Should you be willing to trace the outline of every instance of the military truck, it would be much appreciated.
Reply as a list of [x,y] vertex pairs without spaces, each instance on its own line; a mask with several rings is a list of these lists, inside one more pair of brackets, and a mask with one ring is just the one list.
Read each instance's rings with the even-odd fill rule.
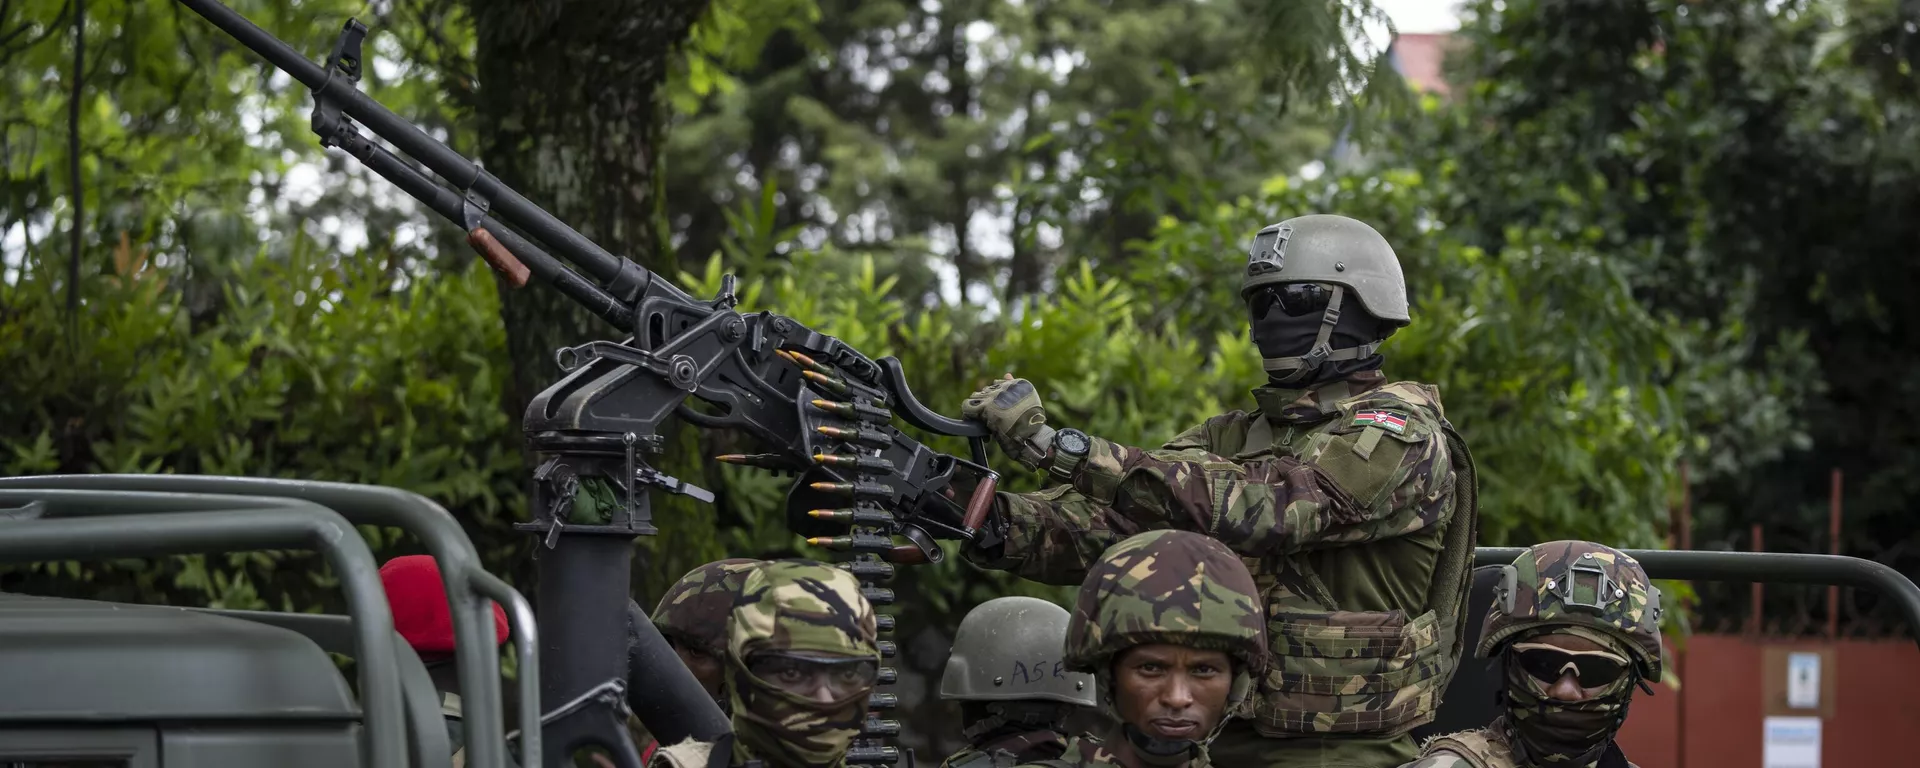
[[[499,650],[493,643],[491,600],[506,609],[517,659],[522,723],[540,722],[535,616],[523,595],[481,568],[471,542],[447,510],[414,493],[371,486],[242,478],[102,476],[0,478],[0,560],[9,563],[137,557],[261,549],[311,549],[323,554],[337,575],[349,609],[347,616],[156,606],[0,593],[0,766],[54,766],[330,766],[451,768],[452,753],[437,693],[419,656],[397,635],[372,553],[355,525],[398,527],[421,539],[439,565],[453,612],[470,765],[500,765],[508,744],[501,709]],[[522,734],[523,752],[538,756],[539,728]],[[352,659],[356,679],[345,679],[329,652]]]
[[[311,90],[313,133],[467,233],[467,243],[514,289],[535,278],[579,304],[625,337],[555,350],[564,377],[533,398],[522,427],[541,463],[533,475],[530,520],[515,527],[538,540],[536,614],[522,595],[482,569],[472,545],[446,510],[415,494],[374,486],[232,477],[119,475],[0,478],[0,562],[15,563],[305,547],[323,552],[340,578],[349,613],[337,616],[138,605],[0,594],[0,765],[201,768],[240,766],[452,767],[438,698],[421,661],[395,632],[369,549],[354,525],[397,526],[419,537],[439,564],[455,624],[466,767],[561,766],[584,747],[604,748],[617,768],[641,764],[624,722],[629,710],[664,744],[690,738],[719,743],[710,765],[727,764],[728,722],[628,595],[633,539],[655,533],[648,496],[658,491],[713,501],[712,494],[648,465],[667,446],[659,430],[670,420],[745,436],[767,452],[721,459],[796,476],[787,499],[788,525],[822,546],[841,551],[889,633],[894,566],[941,562],[940,540],[975,540],[993,498],[997,477],[986,465],[985,426],[937,414],[913,397],[898,359],[871,357],[788,316],[738,310],[730,275],[712,298],[697,298],[627,258],[610,253],[358,89],[366,27],[349,18],[322,66],[216,0],[175,0]],[[1634,551],[1654,578],[1755,580],[1848,585],[1876,590],[1899,602],[1911,627],[1920,628],[1920,589],[1890,569],[1854,557]],[[897,765],[891,669],[883,666],[862,734],[847,757],[855,765]],[[506,608],[517,661],[517,729],[507,729],[489,600]],[[1464,661],[1439,723],[1486,723],[1462,685],[1488,684]],[[969,458],[939,453],[894,426],[895,417],[923,432],[969,439]],[[1482,550],[1482,564],[1507,563],[1518,550]],[[329,652],[352,659],[353,679],[342,677]],[[1471,608],[1486,606],[1487,574],[1481,573]],[[897,655],[894,642],[881,642],[882,658]]]
[[[517,723],[551,721],[539,707],[540,648],[534,612],[519,592],[482,569],[471,543],[447,511],[417,494],[377,486],[209,476],[96,475],[0,478],[0,561],[8,563],[160,556],[198,552],[307,548],[322,552],[337,574],[349,608],[346,616],[142,605],[0,593],[0,767],[111,766],[130,768],[204,768],[238,766],[452,768],[439,699],[420,659],[395,632],[371,553],[355,525],[399,527],[418,537],[440,565],[454,614],[469,766],[499,765],[509,757],[525,767],[541,765],[541,728],[507,731],[488,600],[504,606],[517,659]],[[1765,553],[1630,551],[1654,578],[1835,584],[1873,590],[1897,603],[1911,627],[1920,627],[1920,588],[1887,566],[1851,557]],[[1492,720],[1493,669],[1465,658],[1431,732],[1478,726]],[[1498,566],[1518,555],[1519,549],[1481,548],[1470,612],[1484,612]],[[672,705],[640,712],[655,733],[689,728],[662,716]],[[355,679],[344,678],[329,652],[354,659]],[[635,677],[630,688],[658,694],[653,680]],[[695,690],[678,708],[692,709],[706,698]],[[626,659],[629,670],[654,668],[652,663]]]

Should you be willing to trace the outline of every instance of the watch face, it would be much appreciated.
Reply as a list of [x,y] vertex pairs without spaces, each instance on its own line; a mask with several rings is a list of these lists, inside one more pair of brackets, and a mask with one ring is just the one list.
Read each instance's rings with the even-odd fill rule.
[[1058,446],[1062,452],[1077,455],[1084,455],[1090,448],[1090,442],[1086,435],[1076,430],[1062,430],[1056,434]]

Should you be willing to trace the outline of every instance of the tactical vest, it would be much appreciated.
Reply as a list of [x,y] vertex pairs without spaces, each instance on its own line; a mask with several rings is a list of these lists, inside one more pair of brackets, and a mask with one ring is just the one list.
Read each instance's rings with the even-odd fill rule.
[[[1396,737],[1432,720],[1461,655],[1467,620],[1465,608],[1477,528],[1477,483],[1475,465],[1464,441],[1442,416],[1431,387],[1403,382],[1342,399],[1324,405],[1327,421],[1296,425],[1274,424],[1257,412],[1245,416],[1244,436],[1234,446],[1232,433],[1220,435],[1237,462],[1273,455],[1297,455],[1288,446],[1308,443],[1318,434],[1352,434],[1356,410],[1386,405],[1422,410],[1425,420],[1410,420],[1403,432],[1391,433],[1377,426],[1356,427],[1362,432],[1350,445],[1321,455],[1316,463],[1365,462],[1384,440],[1416,441],[1432,437],[1415,423],[1439,424],[1451,468],[1451,503],[1421,612],[1411,617],[1400,611],[1361,611],[1337,604],[1311,561],[1379,555],[1367,550],[1394,544],[1392,540],[1270,558],[1247,558],[1246,563],[1264,592],[1272,659],[1253,704],[1253,729],[1264,737],[1336,735],[1375,738]],[[1385,489],[1379,498],[1354,500],[1363,505],[1383,504],[1394,489]]]
[[1474,768],[1521,768],[1512,755],[1504,739],[1497,737],[1489,728],[1436,736],[1422,748],[1422,756],[1431,756],[1435,750],[1444,749],[1467,763]]
[[[1443,749],[1475,768],[1526,768],[1513,753],[1498,728],[1503,721],[1497,721],[1493,727],[1438,736],[1430,740],[1422,749],[1421,757],[1432,757],[1435,751]],[[1626,759],[1616,744],[1610,744],[1595,768],[1608,768],[1612,766],[1639,767]]]

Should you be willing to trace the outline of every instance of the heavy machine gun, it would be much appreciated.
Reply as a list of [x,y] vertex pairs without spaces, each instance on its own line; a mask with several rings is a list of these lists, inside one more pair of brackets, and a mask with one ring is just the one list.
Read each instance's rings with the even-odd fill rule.
[[[862,578],[871,601],[883,606],[893,595],[881,586],[896,563],[939,561],[938,539],[973,539],[987,513],[998,477],[985,466],[984,426],[940,416],[914,399],[897,359],[875,360],[786,316],[737,312],[731,276],[712,299],[696,298],[633,261],[607,251],[358,90],[366,26],[349,19],[323,67],[216,0],[178,0],[313,91],[312,127],[324,146],[340,149],[465,231],[468,243],[515,288],[532,278],[551,285],[626,335],[620,342],[592,341],[555,352],[564,377],[533,399],[522,426],[542,462],[536,471],[531,521],[517,527],[537,537],[538,625],[544,657],[540,687],[543,764],[564,766],[576,750],[595,745],[612,751],[622,768],[639,765],[639,756],[621,724],[624,700],[665,743],[687,733],[688,711],[718,716],[710,700],[679,698],[680,691],[638,690],[628,681],[677,680],[677,661],[650,622],[630,620],[629,580],[633,539],[655,533],[648,497],[652,489],[712,500],[711,493],[650,467],[648,458],[664,449],[661,428],[674,416],[697,427],[735,429],[759,441],[765,452],[724,459],[799,475],[788,497],[789,524],[824,545],[854,554],[844,566]],[[971,460],[932,451],[890,424],[895,413],[920,430],[972,439]],[[849,758],[856,764],[893,764],[899,751],[877,738],[862,738]],[[876,691],[865,735],[878,738],[898,731],[898,724],[880,716],[896,697]],[[473,744],[473,765],[496,766],[490,745]],[[412,159],[412,163],[361,133],[362,126]],[[971,480],[970,496],[954,498],[958,478]],[[497,715],[498,709],[481,702],[475,717]],[[883,641],[882,656],[891,656],[897,646]],[[892,629],[892,617],[882,614],[881,629]],[[713,412],[689,407],[697,398]]]

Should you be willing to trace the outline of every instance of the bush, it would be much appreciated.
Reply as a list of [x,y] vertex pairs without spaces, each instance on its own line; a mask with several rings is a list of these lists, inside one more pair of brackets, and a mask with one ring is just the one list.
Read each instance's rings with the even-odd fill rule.
[[[507,526],[524,505],[516,429],[502,408],[504,344],[492,279],[482,270],[399,284],[370,258],[336,260],[297,235],[285,259],[256,258],[200,276],[157,266],[123,241],[113,257],[116,270],[84,279],[78,323],[69,326],[59,265],[28,265],[0,318],[0,361],[9,392],[0,402],[0,470],[10,475],[54,473],[182,473],[263,476],[382,484],[416,491],[450,508],[487,555],[502,563],[513,546]],[[324,561],[307,553],[263,552],[142,562],[40,564],[15,575],[46,591],[76,590],[100,598],[287,610],[339,609],[342,605]],[[214,308],[190,312],[180,285],[191,279],[220,286]],[[363,530],[381,558],[403,553],[396,531]],[[50,582],[55,571],[84,584]]]

